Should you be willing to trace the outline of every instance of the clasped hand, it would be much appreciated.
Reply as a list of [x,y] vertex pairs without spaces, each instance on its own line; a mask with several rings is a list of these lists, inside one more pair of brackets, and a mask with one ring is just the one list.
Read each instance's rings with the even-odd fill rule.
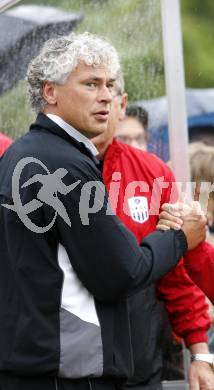
[[157,227],[158,230],[163,230],[165,231],[171,229],[177,230],[182,229],[185,234],[187,239],[188,249],[192,249],[196,247],[200,242],[204,241],[206,237],[207,223],[207,219],[204,214],[202,210],[199,202],[194,201],[189,203],[178,202],[174,204],[165,203],[162,207],[162,210],[159,216],[159,221]]

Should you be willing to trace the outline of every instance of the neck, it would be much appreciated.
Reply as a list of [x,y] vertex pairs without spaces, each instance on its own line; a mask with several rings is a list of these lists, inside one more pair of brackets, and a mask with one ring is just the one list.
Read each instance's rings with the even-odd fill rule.
[[103,160],[106,152],[108,148],[108,146],[112,143],[113,139],[114,138],[112,138],[106,142],[106,141],[103,142],[99,141],[101,142],[96,142],[96,137],[93,141],[93,143],[96,147],[99,153],[97,157],[99,160]]

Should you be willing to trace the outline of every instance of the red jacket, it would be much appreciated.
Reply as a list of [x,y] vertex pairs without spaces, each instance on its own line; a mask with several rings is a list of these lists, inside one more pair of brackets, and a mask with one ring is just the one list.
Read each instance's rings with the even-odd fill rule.
[[185,266],[187,270],[189,275],[192,279],[200,288],[205,293],[212,303],[214,303],[214,248],[210,243],[205,242],[195,249],[187,252],[185,256]]
[[12,140],[8,137],[0,133],[0,158],[5,151],[10,145],[12,142]]
[[[172,199],[170,196],[172,187],[175,180],[173,175],[169,169],[159,158],[152,154],[138,150],[127,145],[114,140],[106,152],[103,165],[103,177],[108,190],[111,204],[113,209],[122,221],[135,235],[139,242],[146,236],[155,230],[157,225],[160,206],[164,203],[171,201],[175,201],[175,195],[176,191],[172,191],[174,194]],[[206,332],[210,326],[210,319],[208,313],[208,306],[205,300],[205,296],[201,291],[191,280],[187,274],[183,262],[182,258],[177,267],[161,279],[157,287],[158,296],[163,299],[169,315],[170,320],[173,330],[176,334],[184,339],[187,345],[200,342],[207,342],[207,336]],[[168,188],[163,188],[162,193],[158,190],[159,186],[156,185],[155,195],[152,191],[156,178],[161,178],[158,183],[169,182]],[[135,207],[130,202],[131,197],[144,197],[138,198],[137,202],[143,202],[136,206],[138,209],[135,213]],[[154,215],[147,215],[147,201],[148,203],[148,208]],[[195,250],[195,257],[200,257],[200,251]],[[130,209],[132,210],[132,215],[127,215]],[[140,184],[135,182],[140,180]]]

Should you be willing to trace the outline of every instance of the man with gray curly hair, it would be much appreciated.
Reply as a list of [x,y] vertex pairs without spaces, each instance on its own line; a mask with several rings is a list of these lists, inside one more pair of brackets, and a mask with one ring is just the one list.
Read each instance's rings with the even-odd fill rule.
[[[78,35],[71,33],[70,35],[48,40],[44,45],[40,53],[29,65],[27,75],[27,79],[29,86],[29,94],[32,107],[37,113],[44,110],[48,103],[47,97],[43,93],[43,89],[44,83],[48,81],[57,85],[64,85],[66,80],[68,82],[69,75],[75,71],[80,67],[79,72],[80,74],[84,70],[88,70],[96,72],[104,69],[110,75],[107,87],[111,90],[115,78],[120,70],[120,63],[118,55],[115,49],[107,41],[88,33]],[[93,82],[93,74],[92,77]]]
[[48,41],[39,54],[29,65],[27,76],[31,104],[38,115],[29,132],[12,144],[0,161],[0,203],[1,207],[0,234],[0,390],[7,390],[113,390],[131,374],[133,365],[126,297],[154,282],[175,266],[188,247],[192,248],[205,238],[205,221],[201,218],[185,223],[180,231],[155,232],[139,245],[132,234],[121,224],[109,207],[107,194],[96,157],[98,151],[89,139],[106,131],[113,97],[115,80],[120,74],[120,62],[116,51],[107,41],[88,33],[78,35],[73,34]]

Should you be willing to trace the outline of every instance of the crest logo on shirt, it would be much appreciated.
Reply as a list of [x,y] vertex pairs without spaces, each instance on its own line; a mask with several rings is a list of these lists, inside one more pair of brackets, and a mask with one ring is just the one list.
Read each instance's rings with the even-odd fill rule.
[[128,204],[131,218],[136,222],[141,223],[141,224],[146,222],[149,218],[148,202],[146,197],[140,196],[136,197],[133,197],[128,199]]

